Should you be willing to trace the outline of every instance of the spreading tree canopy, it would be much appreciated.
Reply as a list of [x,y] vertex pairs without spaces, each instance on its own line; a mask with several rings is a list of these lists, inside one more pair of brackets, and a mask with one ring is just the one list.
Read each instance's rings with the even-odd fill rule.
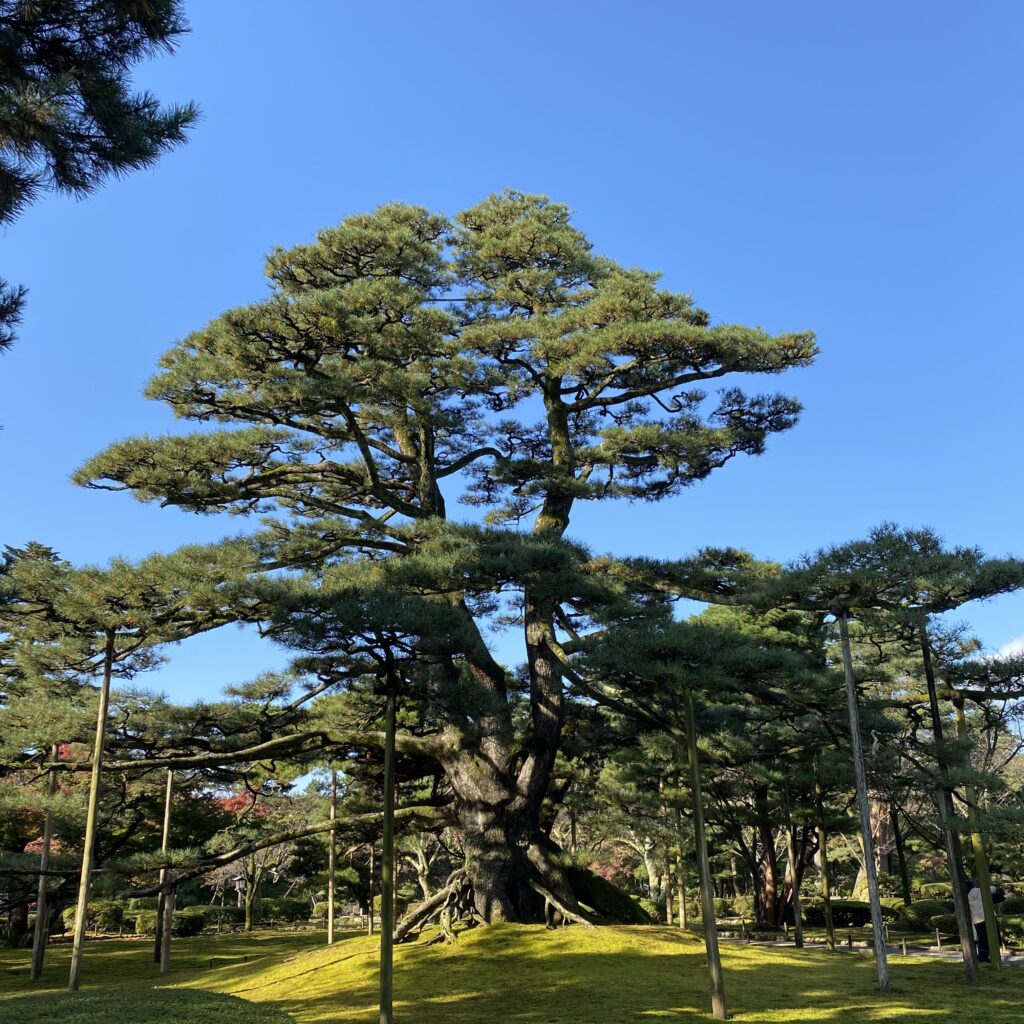
[[[169,350],[147,392],[202,428],[193,433],[122,440],[83,466],[77,481],[200,512],[269,515],[257,539],[266,567],[307,569],[315,578],[330,565],[332,586],[365,578],[441,603],[460,625],[417,643],[419,692],[424,714],[418,746],[432,750],[453,793],[478,911],[485,920],[537,919],[539,888],[571,906],[572,891],[554,860],[540,820],[562,734],[567,697],[562,662],[576,635],[592,626],[587,610],[601,589],[627,599],[666,567],[599,561],[564,539],[577,502],[670,499],[740,454],[762,454],[769,436],[795,424],[800,404],[780,394],[748,394],[727,380],[739,374],[773,374],[810,363],[816,351],[811,333],[773,335],[759,328],[717,323],[687,295],[661,289],[655,273],[625,267],[595,253],[562,204],[507,190],[451,218],[395,203],[321,231],[313,243],[271,253],[266,266],[274,291],[265,301],[228,311]],[[514,623],[522,632],[526,666],[518,679],[493,657],[489,626]],[[674,567],[668,591],[717,574]],[[453,498],[472,508],[473,525],[450,517]],[[710,398],[705,386],[720,379],[729,384]]]
[[[165,150],[184,141],[186,128],[198,117],[193,105],[161,107],[151,94],[132,92],[128,74],[135,63],[158,52],[171,50],[185,29],[181,0],[0,0],[0,225],[11,221],[44,191],[55,190],[84,196],[109,177],[152,164]],[[0,281],[0,349],[9,345],[20,316],[25,289]]]

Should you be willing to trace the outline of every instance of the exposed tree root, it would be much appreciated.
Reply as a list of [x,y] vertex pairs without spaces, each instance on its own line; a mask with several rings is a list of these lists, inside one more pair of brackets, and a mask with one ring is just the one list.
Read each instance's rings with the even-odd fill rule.
[[465,869],[459,869],[451,875],[442,889],[410,910],[396,928],[394,937],[396,942],[401,942],[417,933],[437,915],[439,920],[440,934],[436,941],[456,942],[454,926],[457,921],[467,920],[473,925],[480,919],[473,902],[473,885]]
[[[554,928],[559,923],[577,923],[589,927],[593,927],[593,922],[580,911],[574,911],[536,880],[530,879],[528,885],[545,900],[545,920],[548,928]],[[561,922],[557,921],[555,912],[561,916]]]

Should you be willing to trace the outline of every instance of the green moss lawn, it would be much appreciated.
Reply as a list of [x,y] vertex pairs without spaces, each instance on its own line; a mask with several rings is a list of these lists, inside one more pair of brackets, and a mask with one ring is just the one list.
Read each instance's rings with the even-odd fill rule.
[[[242,1024],[280,1024],[290,1016],[296,1023],[369,1024],[376,1020],[376,939],[349,936],[327,949],[319,933],[266,933],[180,940],[175,942],[175,970],[157,991],[139,992],[162,984],[151,959],[151,944],[128,941],[94,942],[88,948],[82,993],[72,997],[59,992],[66,980],[67,946],[52,949],[43,985],[30,987],[26,952],[0,953],[0,1024],[31,1024],[57,1020],[64,1024]],[[482,1024],[502,1020],[549,1024],[614,1024],[658,1020],[696,1021],[710,1019],[703,947],[699,938],[668,928],[569,928],[550,933],[541,928],[501,926],[465,932],[456,946],[403,945],[396,952],[395,1016],[399,1024]],[[937,960],[892,958],[893,993],[878,995],[872,961],[864,954],[784,949],[725,943],[723,948],[728,1000],[735,1019],[749,1022],[818,1021],[842,1024],[861,1022],[1016,1024],[1024,1017],[1024,969],[1007,967],[997,979],[987,969],[978,991],[966,991],[958,964]]]

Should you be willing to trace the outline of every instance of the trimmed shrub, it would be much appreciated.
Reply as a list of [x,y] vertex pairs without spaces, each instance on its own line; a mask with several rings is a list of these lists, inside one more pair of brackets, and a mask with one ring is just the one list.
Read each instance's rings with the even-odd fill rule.
[[306,900],[286,898],[277,899],[268,898],[262,900],[260,906],[260,917],[262,921],[275,921],[288,923],[309,920],[310,906]]
[[156,929],[157,914],[155,910],[141,910],[136,913],[135,920],[135,935],[155,935]]
[[732,900],[734,916],[752,918],[754,913],[754,897],[751,895],[746,895],[737,897]]
[[[863,927],[871,922],[871,905],[865,901],[838,899],[831,899],[831,905],[833,922],[836,927]],[[807,924],[816,927],[823,926],[825,922],[823,902],[808,905],[802,914]],[[894,909],[883,904],[881,908],[883,920],[894,920],[897,914]]]
[[1009,915],[1007,916],[1001,916],[999,920],[999,928],[1007,942],[1012,942],[1017,945],[1024,943],[1024,915]]
[[[175,909],[172,919],[172,934],[181,937],[190,937],[200,934],[206,925],[206,907],[190,907],[179,911]],[[135,935],[154,935],[156,931],[157,912],[153,910],[140,910],[135,912]]]
[[937,929],[943,934],[958,935],[958,930],[956,918],[954,914],[941,914],[930,918],[928,924],[931,929]]
[[1006,899],[995,907],[997,915],[1009,917],[1013,916],[1024,915],[1024,897],[1012,897]]
[[158,897],[153,896],[147,897],[135,897],[127,901],[127,910],[156,910],[158,906]]
[[[124,909],[120,902],[109,900],[94,900],[88,905],[86,930],[107,934],[117,933],[122,925]],[[62,914],[62,920],[66,929],[71,930],[75,927],[76,907],[72,906],[65,909]]]
[[908,906],[900,906],[896,912],[896,921],[901,928],[914,931],[927,929],[931,918],[937,915],[942,915],[952,913],[953,905],[951,901],[935,899],[922,899],[914,901]]
[[226,905],[213,904],[191,909],[201,909],[204,913],[207,924],[212,927],[222,927],[242,923],[245,915],[244,908],[233,905]]
[[920,893],[922,899],[952,899],[952,884],[947,882],[921,884]]
[[190,907],[173,913],[172,931],[174,935],[182,937],[190,937],[198,935],[202,932],[206,924],[205,907]]

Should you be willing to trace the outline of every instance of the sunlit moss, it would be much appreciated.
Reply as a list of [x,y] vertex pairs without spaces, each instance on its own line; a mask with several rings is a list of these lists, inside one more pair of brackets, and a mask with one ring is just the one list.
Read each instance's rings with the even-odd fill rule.
[[[621,1024],[663,1019],[690,1021],[709,1019],[709,993],[702,941],[691,935],[665,927],[566,928],[551,933],[539,927],[494,926],[463,933],[457,945],[403,945],[396,950],[395,1017],[409,1024],[480,1024],[492,1021],[518,1021],[530,1024]],[[1011,966],[998,979],[984,971],[978,991],[966,990],[961,967],[946,961],[892,957],[893,993],[878,995],[872,961],[862,953],[785,949],[728,943],[723,946],[728,1001],[736,1019],[757,1024],[816,1021],[842,1024],[920,1021],[924,1024],[1017,1024],[1024,1014],[1024,972]],[[362,1024],[376,1018],[378,938],[350,937],[328,948],[317,935],[263,934],[252,939],[241,936],[180,941],[170,985],[232,995],[291,1015],[298,1024]],[[86,982],[137,987],[159,983],[148,943],[106,943],[90,946]],[[0,995],[26,991],[28,980],[0,971]],[[55,985],[63,984],[60,947],[48,964]],[[18,970],[18,954],[4,953],[0,965]],[[3,1009],[17,1004],[0,1002],[0,1022],[6,1023]],[[97,1024],[114,1024],[109,1016]]]

